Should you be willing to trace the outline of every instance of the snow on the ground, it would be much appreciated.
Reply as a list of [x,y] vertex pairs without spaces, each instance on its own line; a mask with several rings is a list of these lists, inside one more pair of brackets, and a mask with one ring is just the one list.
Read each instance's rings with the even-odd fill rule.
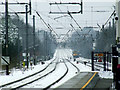
[[[23,73],[23,71],[14,70],[9,76],[3,75],[5,76],[1,75],[0,76],[0,85],[2,85],[9,82],[14,81],[21,78],[25,77],[41,70],[49,63],[54,59],[56,58],[59,59],[60,62],[61,62],[66,59],[70,60],[71,62],[77,66],[80,70],[80,72],[91,72],[91,67],[89,67],[85,65],[80,63],[76,63],[76,61],[73,61],[72,52],[72,50],[70,49],[57,49],[52,60],[48,61],[46,61],[44,65],[39,64],[39,65],[34,66],[34,69],[31,70],[31,69],[28,70]],[[44,88],[46,84],[48,84],[56,78],[63,74],[64,74],[64,73],[66,69],[65,70],[65,65],[62,63],[59,63],[56,70],[55,71],[55,72],[50,74],[44,78],[37,81],[29,85],[25,86],[26,89],[26,87],[29,88]],[[53,86],[52,88],[55,88],[64,83],[68,80],[75,76],[77,71],[78,70],[74,68],[76,67],[73,67],[70,63],[66,61],[66,63],[69,69],[69,73],[58,83]],[[113,78],[112,72],[106,72],[100,71],[99,74],[100,77],[105,78]],[[91,61],[90,60],[90,59],[81,58],[80,56],[79,60]]]
[[11,73],[11,74],[7,76],[5,75],[3,76],[2,74],[0,77],[0,85],[1,85],[14,81],[25,77],[30,75],[43,69],[49,62],[47,62],[43,65],[40,64],[32,67],[34,67],[31,71],[30,67],[29,69],[25,71],[21,70],[16,70],[14,69]]
[[39,64],[35,66],[32,66],[32,70],[30,66],[29,69],[24,71],[23,72],[23,68],[22,70],[18,69],[20,70],[17,69],[17,70],[13,68],[10,74],[6,76],[7,75],[0,75],[0,85],[2,85],[10,82],[15,81],[30,75],[39,71],[46,67],[53,59],[54,61],[54,58],[49,61],[46,61],[45,64],[41,65],[43,64]]
[[101,71],[98,73],[101,78],[112,79],[113,79],[113,75],[112,71]]
[[54,81],[57,81],[55,80],[59,78],[58,77],[63,75],[65,73],[66,69],[65,65],[62,63],[60,63],[59,65],[58,63],[57,70],[55,70],[55,71],[44,78],[41,79],[35,82],[33,82],[33,83],[28,85],[22,88],[30,88],[28,87],[33,88],[45,88],[46,87]]

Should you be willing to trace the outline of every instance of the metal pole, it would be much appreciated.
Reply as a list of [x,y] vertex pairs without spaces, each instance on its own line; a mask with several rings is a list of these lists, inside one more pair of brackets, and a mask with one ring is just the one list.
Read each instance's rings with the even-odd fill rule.
[[[5,5],[5,26],[6,30],[5,41],[6,41],[5,44],[5,53],[7,57],[8,55],[8,0],[6,0]],[[9,65],[6,65],[6,75],[9,75]]]
[[107,72],[109,68],[108,67],[108,63],[109,57],[109,53],[108,52],[106,53],[107,57]]
[[28,5],[26,5],[26,53],[27,65],[27,69],[29,67],[28,54]]
[[94,71],[94,52],[92,51],[91,55],[91,59],[92,61],[91,60],[92,64],[92,71]]
[[[116,37],[116,33],[115,24],[115,20],[113,18],[112,25],[113,23],[113,28],[112,28],[114,32],[113,35],[114,36]],[[114,45],[116,42],[116,40],[114,40]]]
[[115,28],[114,18],[112,19],[113,31]]
[[19,29],[19,16],[18,19],[18,58],[20,61],[18,62],[21,62],[20,55],[20,42]]
[[83,0],[81,0],[81,14],[83,14]]
[[[50,47],[49,54],[51,57],[52,48],[51,43],[52,43],[51,39],[50,40]],[[51,36],[52,32],[53,31],[50,31],[50,38],[53,36]]]
[[17,13],[16,14],[16,15],[18,19],[17,18],[18,24],[18,55],[17,59],[19,60],[19,65],[21,65],[21,61],[20,54],[20,37],[19,32],[20,34],[19,29],[19,24],[20,26],[19,21],[19,17]]
[[109,22],[109,30],[111,30],[111,22]]
[[47,59],[47,31],[45,34],[45,41],[46,53],[46,61]]
[[106,71],[106,52],[104,52],[104,71]]
[[[118,48],[117,49],[119,54],[120,52],[120,0],[116,0],[116,12],[117,16],[116,21],[116,38],[118,42],[117,41]],[[120,56],[118,54],[118,64],[115,66],[117,66],[116,77],[116,89],[119,90],[120,88]]]
[[33,48],[34,58],[33,56],[34,60],[34,65],[36,65],[35,56],[35,16],[33,14]]
[[43,45],[44,49],[44,60],[46,59],[45,55],[46,57],[45,53],[46,55],[45,45],[45,30],[44,33],[44,47]]
[[2,41],[1,30],[0,31],[0,70],[2,70],[1,60],[2,54]]

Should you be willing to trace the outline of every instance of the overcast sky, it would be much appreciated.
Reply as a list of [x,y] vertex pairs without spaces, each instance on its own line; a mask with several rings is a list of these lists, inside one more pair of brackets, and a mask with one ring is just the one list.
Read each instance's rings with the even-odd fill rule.
[[[74,24],[72,25],[77,29],[78,27],[72,19],[68,16],[64,17],[54,20],[57,17],[63,16],[63,14],[49,14],[50,11],[58,11],[58,12],[70,10],[68,11],[79,11],[80,7],[81,6],[76,5],[76,6],[65,5],[61,5],[51,6],[48,4],[51,2],[79,2],[82,0],[31,0],[32,2],[32,15],[30,17],[29,15],[29,22],[32,26],[32,16],[33,15],[37,16],[36,17],[36,28],[40,30],[43,29],[49,30],[47,28],[41,21],[37,15],[34,10],[37,10],[44,20],[51,25],[56,32],[60,34],[65,34],[70,28],[71,30],[70,24]],[[97,26],[97,23],[100,24],[101,27],[103,23],[104,24],[114,10],[115,0],[83,0],[83,14],[80,14],[72,15],[74,18],[82,28],[88,26]],[[24,6],[13,5],[9,5],[9,11],[25,11],[25,10]],[[29,2],[29,0],[7,0],[10,2]],[[4,11],[4,6],[0,6],[0,10],[1,12]],[[0,3],[6,1],[4,0],[0,0]],[[22,16],[21,19],[22,17],[25,21],[25,17]],[[101,12],[96,12],[99,11]]]

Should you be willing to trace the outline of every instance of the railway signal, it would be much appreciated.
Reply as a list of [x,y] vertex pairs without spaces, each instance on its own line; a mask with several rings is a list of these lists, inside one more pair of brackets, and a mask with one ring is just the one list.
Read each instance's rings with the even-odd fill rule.
[[[92,64],[91,62],[92,66],[92,71],[94,71],[94,63],[96,58],[96,63],[98,61],[99,62],[103,62],[104,67],[104,71],[109,70],[107,69],[106,68],[106,61],[107,55],[110,53],[104,52],[93,52],[92,50],[91,56],[91,60]],[[102,59],[103,59],[103,60],[102,61]]]
[[99,54],[95,54],[95,56],[103,56],[105,54],[101,53],[97,53]]

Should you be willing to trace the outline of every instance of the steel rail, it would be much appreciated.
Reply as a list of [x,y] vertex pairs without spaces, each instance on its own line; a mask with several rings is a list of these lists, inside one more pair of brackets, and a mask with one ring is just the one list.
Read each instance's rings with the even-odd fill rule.
[[80,69],[75,65],[67,59],[66,60],[70,63],[76,68],[79,73],[80,71]]
[[47,69],[50,65],[51,64],[56,60],[54,59],[53,61],[48,64],[45,68],[35,73],[25,77],[14,81],[10,82],[6,84],[1,85],[0,88],[2,88],[9,85],[19,82],[26,79],[38,74],[42,72]]
[[67,65],[66,65],[65,61],[63,61],[67,69],[65,73],[63,74],[65,75],[63,75],[58,79],[54,82],[43,89],[44,90],[50,89],[49,88],[57,83],[66,76],[69,70]]
[[49,72],[46,74],[35,79],[26,83],[22,85],[20,85],[16,87],[11,89],[11,90],[15,90],[27,85],[32,83],[43,78],[48,75],[54,71],[55,71],[56,68],[58,63],[56,63],[54,68]]

